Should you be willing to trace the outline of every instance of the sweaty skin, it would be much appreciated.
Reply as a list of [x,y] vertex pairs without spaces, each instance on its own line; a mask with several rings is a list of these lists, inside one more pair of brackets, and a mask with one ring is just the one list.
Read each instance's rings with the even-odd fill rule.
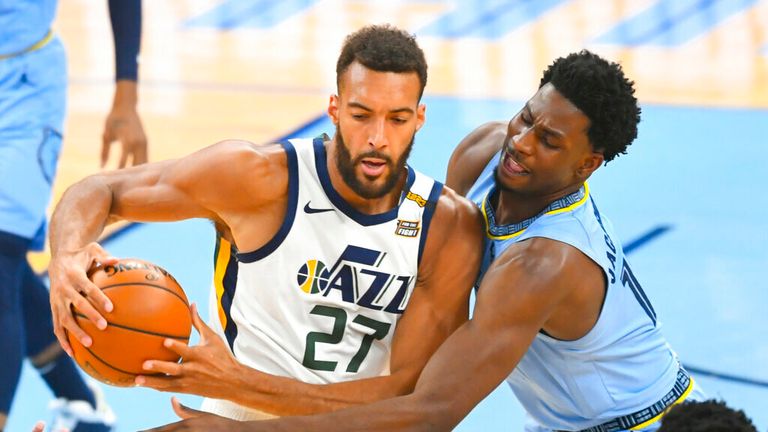
[[[479,288],[473,318],[466,322],[442,344],[426,365],[412,394],[316,416],[295,417],[257,422],[239,423],[191,410],[174,402],[174,410],[184,421],[152,430],[163,431],[198,430],[258,431],[334,430],[339,431],[449,431],[511,373],[540,329],[555,337],[568,340],[578,339],[590,331],[597,320],[605,293],[605,282],[600,268],[580,251],[566,244],[543,238],[533,238],[512,245],[494,261],[487,271]],[[525,108],[507,123],[490,123],[482,126],[466,137],[453,153],[448,169],[448,184],[461,193],[466,193],[490,159],[503,150],[505,154],[499,172],[499,184],[502,190],[493,206],[503,223],[520,221],[538,214],[551,201],[575,191],[603,161],[603,155],[593,150],[586,135],[589,119],[550,84],[545,84],[528,102]]]
[[[70,187],[59,203],[51,221],[51,301],[56,335],[64,349],[71,352],[64,332],[71,332],[87,347],[92,339],[76,325],[69,311],[73,304],[100,328],[107,324],[92,305],[101,304],[109,312],[109,300],[86,278],[86,270],[96,262],[109,262],[109,255],[95,242],[105,226],[114,220],[149,221],[171,221],[192,218],[206,218],[214,222],[222,235],[241,250],[255,250],[267,243],[281,226],[287,207],[288,174],[286,153],[281,145],[256,145],[242,141],[224,141],[185,157],[92,176]],[[478,271],[482,238],[481,217],[473,204],[445,187],[437,203],[413,294],[395,332],[390,363],[391,375],[324,385],[313,385],[263,373],[240,364],[221,340],[194,314],[195,325],[201,334],[201,344],[191,347],[168,341],[168,346],[183,356],[182,364],[152,361],[146,363],[147,371],[168,373],[168,377],[138,377],[136,383],[165,391],[189,393],[228,400],[277,415],[308,414],[342,408],[411,392],[424,365],[440,344],[468,318],[468,296]],[[340,94],[330,97],[328,112],[337,128],[337,136],[326,142],[328,174],[336,191],[355,209],[368,214],[381,213],[396,206],[405,182],[403,165],[383,164],[382,157],[363,157],[353,166],[353,174],[364,189],[380,192],[388,176],[400,177],[392,189],[375,198],[363,198],[344,181],[334,160],[342,137],[352,161],[372,150],[395,162],[406,152],[424,118],[425,107],[419,104],[420,83],[416,73],[376,72],[354,62],[341,77]]]

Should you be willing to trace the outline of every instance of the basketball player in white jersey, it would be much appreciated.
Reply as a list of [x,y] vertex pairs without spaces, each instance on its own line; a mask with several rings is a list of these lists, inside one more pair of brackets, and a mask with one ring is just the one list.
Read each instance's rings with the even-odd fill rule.
[[67,352],[71,352],[64,332],[70,332],[87,347],[92,340],[74,321],[69,309],[74,305],[102,330],[107,324],[101,311],[111,310],[110,300],[86,277],[86,271],[97,262],[110,262],[108,255],[96,242],[105,225],[114,220],[157,221],[204,218],[214,221],[219,235],[213,325],[221,339],[194,317],[203,338],[199,347],[172,347],[184,354],[183,364],[148,361],[147,372],[167,372],[168,378],[140,377],[137,383],[165,390],[193,393],[209,397],[204,408],[235,419],[259,418],[258,410],[280,415],[322,412],[411,392],[424,364],[441,343],[468,318],[468,295],[478,272],[482,238],[481,219],[475,205],[405,164],[416,132],[425,121],[425,107],[419,103],[427,78],[425,57],[412,36],[389,26],[370,26],[348,36],[337,64],[338,94],[330,97],[328,112],[336,127],[335,136],[258,146],[244,141],[223,141],[186,157],[91,176],[70,187],[59,202],[51,221],[51,301],[57,337]]
[[[426,365],[411,395],[316,416],[294,417],[240,425],[221,418],[197,414],[174,403],[175,410],[181,417],[196,417],[159,430],[209,430],[228,425],[231,431],[362,431],[450,431],[472,408],[506,379],[530,417],[525,432],[578,431],[582,432],[657,431],[661,417],[673,404],[704,397],[660,332],[656,315],[625,255],[609,220],[601,212],[585,180],[603,163],[623,153],[636,137],[640,113],[632,82],[625,77],[620,66],[585,50],[556,60],[543,74],[539,89],[510,121],[484,124],[465,138],[451,156],[447,183],[481,207],[486,225],[485,255],[473,318],[451,335]],[[500,425],[499,430],[521,430],[521,425]]]

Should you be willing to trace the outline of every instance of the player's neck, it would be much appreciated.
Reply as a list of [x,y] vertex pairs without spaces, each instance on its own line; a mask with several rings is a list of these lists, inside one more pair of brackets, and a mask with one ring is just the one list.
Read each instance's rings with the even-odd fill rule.
[[521,193],[510,190],[498,190],[497,196],[492,201],[497,225],[507,225],[521,222],[538,215],[548,207],[553,202],[577,191],[581,186],[581,184],[575,184],[567,187],[550,193],[542,194],[531,194]]

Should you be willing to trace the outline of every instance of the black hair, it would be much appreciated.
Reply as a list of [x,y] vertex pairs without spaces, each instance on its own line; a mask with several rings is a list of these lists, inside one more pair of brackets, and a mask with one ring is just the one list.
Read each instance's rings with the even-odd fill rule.
[[417,72],[420,82],[419,100],[422,96],[427,80],[427,65],[424,54],[415,40],[415,36],[390,25],[369,25],[347,36],[338,59],[336,69],[338,87],[341,76],[355,60],[369,69],[380,72]]
[[659,432],[757,432],[756,427],[743,411],[729,408],[723,401],[708,400],[701,402],[691,401],[672,407],[667,414],[662,417]]
[[544,71],[539,87],[551,82],[555,88],[590,119],[590,126],[587,134],[594,150],[602,152],[606,163],[620,154],[625,154],[628,147],[636,137],[641,110],[635,96],[634,82],[627,79],[620,65],[606,60],[586,49],[557,59]]

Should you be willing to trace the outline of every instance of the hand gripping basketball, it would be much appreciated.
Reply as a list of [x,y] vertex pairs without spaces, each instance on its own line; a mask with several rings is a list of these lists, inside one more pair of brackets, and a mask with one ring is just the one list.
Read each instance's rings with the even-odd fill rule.
[[[192,308],[192,322],[200,335],[199,343],[194,346],[189,346],[177,340],[169,338],[165,340],[165,345],[183,359],[181,363],[165,361],[159,358],[146,361],[144,365],[145,370],[156,375],[151,376],[141,375],[137,377],[136,384],[162,391],[188,393],[203,396],[224,399],[231,399],[234,390],[242,386],[242,380],[245,375],[244,366],[235,359],[225,341],[201,320],[194,303]],[[250,370],[248,376],[253,377],[258,371]]]
[[69,343],[68,332],[85,346],[90,346],[92,342],[91,338],[78,325],[71,313],[71,308],[75,307],[93,323],[97,328],[102,329],[106,327],[106,321],[93,305],[102,305],[102,310],[111,311],[113,306],[109,298],[87,277],[87,271],[91,268],[114,263],[118,260],[110,256],[98,243],[93,242],[77,250],[60,252],[54,255],[49,266],[50,292],[50,300],[53,320],[54,332],[63,349],[72,357],[73,353]]
[[97,330],[93,323],[75,306],[72,313],[77,324],[91,335],[92,342],[90,346],[83,345],[70,333],[68,342],[72,345],[75,360],[86,373],[105,383],[120,386],[132,386],[137,374],[145,372],[141,366],[147,359],[159,359],[170,362],[178,362],[179,356],[164,346],[163,341],[168,338],[184,343],[188,342],[191,330],[191,318],[187,297],[173,276],[157,265],[137,259],[124,259],[95,268],[90,275],[93,282],[114,304],[113,311],[107,312],[98,304],[94,305],[109,323],[104,330]]

